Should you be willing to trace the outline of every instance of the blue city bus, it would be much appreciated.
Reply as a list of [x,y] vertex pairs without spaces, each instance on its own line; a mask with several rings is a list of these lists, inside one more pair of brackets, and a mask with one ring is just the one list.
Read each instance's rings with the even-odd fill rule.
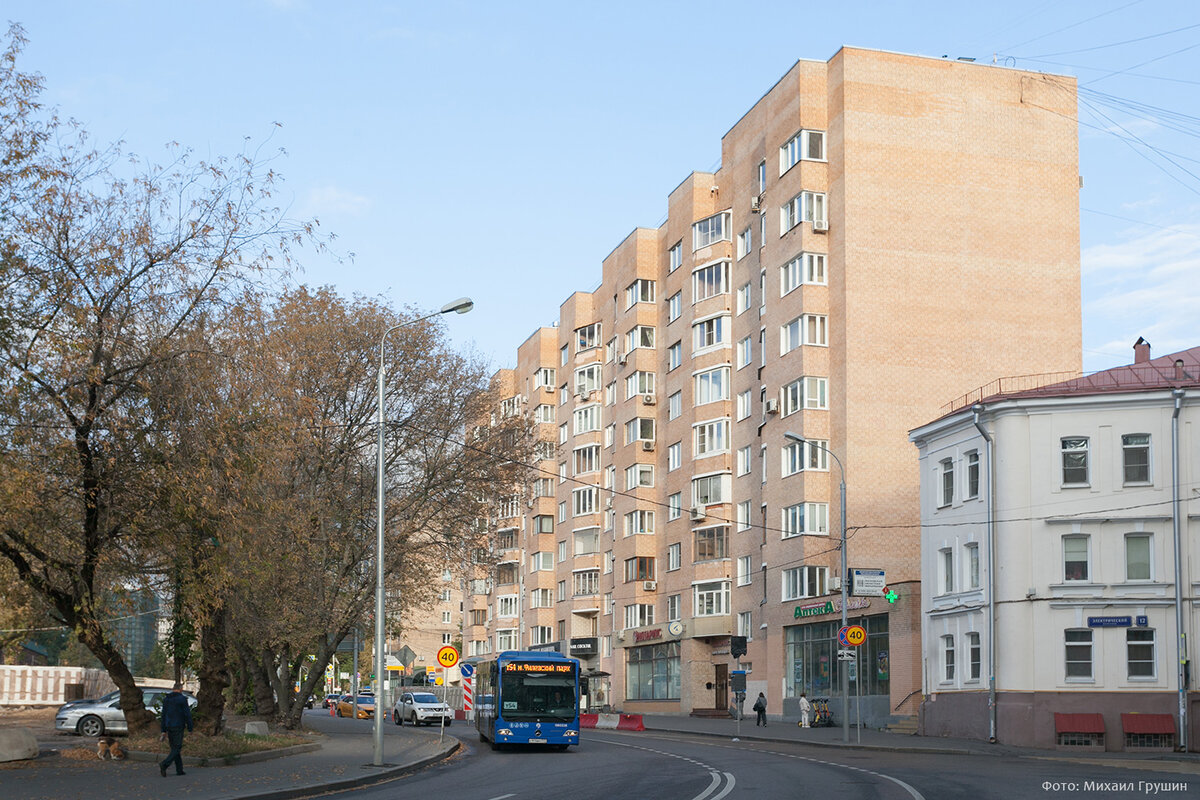
[[481,742],[490,742],[493,750],[504,744],[556,746],[560,751],[579,743],[579,661],[552,651],[503,651],[493,659],[477,663],[474,693],[476,700],[476,725]]

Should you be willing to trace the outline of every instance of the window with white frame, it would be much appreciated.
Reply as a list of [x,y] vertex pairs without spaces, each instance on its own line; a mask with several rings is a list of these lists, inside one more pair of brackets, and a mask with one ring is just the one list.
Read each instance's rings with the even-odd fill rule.
[[496,617],[502,617],[509,618],[518,616],[518,595],[504,595],[496,597]]
[[942,459],[940,463],[939,507],[945,507],[949,506],[953,503],[954,491],[954,465],[952,459]]
[[569,429],[568,424],[564,422],[559,427],[559,444],[565,444],[569,437]]
[[614,557],[612,551],[606,551],[604,555],[603,567],[603,571],[605,574],[609,574],[613,572]]
[[723,401],[729,399],[729,383],[730,371],[728,367],[719,367],[714,369],[699,372],[694,375],[694,405],[698,406],[712,402]]
[[728,284],[729,262],[721,261],[701,267],[693,271],[693,304],[729,291]]
[[682,292],[678,291],[668,299],[668,322],[672,322],[681,316],[682,308]]
[[498,651],[514,650],[519,648],[517,633],[517,629],[498,629],[496,635],[496,645]]
[[825,160],[825,136],[823,131],[805,129],[798,132],[780,147],[780,176],[801,160],[814,160],[821,161]]
[[667,353],[667,367],[668,371],[678,368],[681,364],[682,348],[681,342],[678,341],[669,346]]
[[598,592],[599,575],[598,570],[586,570],[573,573],[573,596],[577,597],[584,596],[595,596]]
[[[611,592],[608,592],[603,595],[603,613],[606,615],[610,615],[613,613],[614,605],[613,597]],[[606,642],[609,637],[605,637]]]
[[590,432],[599,431],[601,427],[601,406],[597,403],[577,408],[573,415],[574,425],[573,432],[577,435]]
[[626,377],[626,398],[628,399],[640,395],[655,395],[655,372],[653,372],[639,370]]
[[624,514],[624,536],[644,534],[654,534],[654,529],[655,515],[653,511],[643,510],[635,510]]
[[549,644],[554,641],[553,636],[553,629],[549,626],[530,626],[530,645],[538,645]]
[[559,389],[559,405],[565,405],[570,397],[570,393],[568,391],[567,385],[563,384]]
[[815,502],[804,502],[788,506],[782,509],[782,539],[800,535],[828,535],[828,504]]
[[1075,581],[1087,583],[1090,579],[1090,535],[1064,535],[1062,539],[1064,574],[1064,581],[1071,582]]
[[942,594],[948,594],[955,591],[954,566],[953,550],[948,547],[939,551],[939,566],[940,586]]
[[737,395],[735,401],[736,419],[741,420],[749,417],[752,411],[752,397],[751,390],[747,389]]
[[563,345],[560,349],[560,365],[567,365],[569,358],[569,345]]
[[668,272],[674,272],[682,263],[682,242],[680,241],[671,247],[668,252]]
[[557,581],[556,586],[557,598],[559,602],[565,601],[567,598],[567,584],[565,579]]
[[740,260],[752,251],[752,229],[748,226],[737,236],[736,247],[736,258]]
[[627,309],[638,303],[642,302],[651,303],[655,301],[655,281],[646,279],[639,278],[632,282],[626,289],[626,307]]
[[531,589],[529,595],[531,608],[552,608],[554,604],[554,599],[552,590],[548,588]]
[[693,224],[693,251],[698,250],[720,241],[729,241],[731,236],[728,213],[722,212],[701,220]]
[[1150,434],[1122,434],[1123,476],[1124,484],[1141,484],[1150,482]]
[[747,500],[738,503],[735,510],[736,524],[739,531],[749,529],[750,525],[751,507],[751,501]]
[[720,316],[693,323],[693,335],[694,353],[727,344],[728,338],[729,318],[725,316]]
[[748,475],[751,470],[751,446],[747,445],[736,450],[736,476]]
[[552,571],[554,568],[553,554],[548,551],[542,551],[531,554],[531,559],[530,572],[547,571]]
[[969,669],[967,679],[971,681],[976,681],[980,680],[981,674],[981,645],[980,634],[977,632],[968,632],[966,635],[969,659]]
[[586,395],[586,394],[600,389],[602,377],[601,372],[601,366],[598,364],[592,364],[575,370],[575,393],[581,395]]
[[942,648],[942,666],[943,670],[942,679],[945,682],[952,682],[955,677],[955,643],[954,636],[950,635],[941,636]]
[[[752,612],[738,612],[737,617],[737,635],[745,637],[749,640],[753,638]],[[747,666],[745,663],[743,667]]]
[[975,541],[964,545],[965,565],[965,589],[972,590],[980,588],[980,556],[979,545]]
[[653,326],[640,325],[633,327],[626,335],[627,351],[632,351],[636,349],[653,349],[655,345],[655,329]]
[[597,471],[600,469],[600,446],[597,444],[576,448],[573,452],[574,475],[579,475]]
[[558,503],[558,521],[561,522],[565,521],[566,517],[566,501]]
[[1085,485],[1089,484],[1089,439],[1085,437],[1067,437],[1061,439],[1062,465],[1062,482],[1063,486]]
[[677,442],[670,445],[667,452],[667,461],[668,471],[672,471],[678,469],[681,464],[681,443]]
[[729,474],[719,474],[699,477],[692,480],[693,506],[704,506],[726,502],[729,492],[728,481],[729,483]]
[[752,557],[748,555],[738,557],[737,561],[736,576],[736,582],[738,586],[750,585],[752,578]]
[[726,581],[715,581],[695,584],[693,588],[694,600],[694,616],[700,617],[713,616],[724,616],[730,614],[730,583]]
[[781,267],[781,295],[786,295],[800,286],[805,284],[826,285],[825,254],[813,253],[802,253]]
[[533,493],[535,498],[548,497],[553,497],[555,494],[555,481],[551,478],[537,478],[534,483],[534,491]]
[[736,366],[739,370],[749,365],[752,361],[752,340],[750,336],[747,336],[738,342],[736,349]]
[[828,410],[828,379],[823,377],[805,376],[785,385],[782,390],[781,415],[787,416],[802,409],[819,410]]
[[667,499],[668,521],[678,519],[681,515],[682,504],[681,493],[677,493],[670,494]]
[[815,566],[802,566],[784,569],[782,573],[782,600],[787,601],[822,596],[828,593],[828,568]]
[[780,235],[782,236],[803,222],[813,222],[826,223],[825,194],[805,191],[798,194],[780,208]]
[[1127,533],[1125,537],[1125,581],[1149,581],[1152,577],[1151,546],[1151,535],[1147,533]]
[[625,628],[634,628],[646,626],[654,624],[654,606],[649,604],[632,604],[625,606]]
[[595,487],[583,487],[572,491],[573,505],[573,516],[580,516],[595,513],[597,510],[597,491]]
[[573,552],[574,556],[579,556],[592,555],[599,552],[600,540],[599,529],[594,527],[573,532]]
[[576,347],[576,351],[580,352],[598,347],[601,343],[602,339],[602,327],[601,323],[597,322],[575,329]]
[[682,395],[679,390],[668,397],[668,419],[671,420],[678,418],[682,412]]
[[766,187],[766,161],[764,160],[759,163],[757,169],[757,192],[760,194],[764,192]]
[[535,442],[534,447],[535,458],[539,460],[554,460],[557,456],[557,447],[554,442],[546,440]]
[[1093,679],[1093,633],[1091,629],[1066,629],[1064,633],[1065,645],[1065,676],[1068,681],[1075,680],[1084,680],[1089,681]]
[[694,531],[694,538],[693,561],[697,562],[723,559],[728,557],[728,530],[726,526],[718,526],[709,528],[698,529]]
[[750,308],[752,300],[752,292],[751,283],[747,282],[740,287],[736,293],[736,304],[735,306],[736,314],[740,315]]
[[1131,680],[1151,680],[1156,679],[1155,630],[1150,628],[1128,628],[1126,632],[1126,645],[1127,677]]
[[534,411],[534,421],[538,423],[554,423],[556,420],[556,410],[553,405],[545,404],[539,404]]
[[638,417],[626,422],[626,445],[639,441],[644,441],[653,442],[655,438],[655,420],[652,418],[642,418]]
[[681,568],[681,543],[676,542],[669,545],[667,549],[667,571],[674,571]]
[[611,423],[604,428],[604,447],[612,447],[615,440],[615,423]]
[[694,436],[694,456],[699,457],[726,451],[729,446],[729,418],[725,418],[699,423],[693,426]]
[[672,622],[681,620],[681,595],[675,594],[667,597],[667,621]]
[[965,499],[972,499],[978,498],[979,494],[980,468],[980,457],[978,451],[972,450],[965,453],[966,471]]
[[534,371],[534,382],[535,388],[549,387],[553,388],[556,382],[556,368],[542,367]]
[[565,562],[567,558],[567,544],[566,540],[557,542],[558,560],[559,563]]
[[626,490],[630,490],[641,488],[653,487],[654,483],[654,470],[653,465],[647,464],[634,464],[626,469],[625,477],[626,479]]
[[605,346],[605,363],[611,363],[618,353],[617,346],[617,337],[615,336],[609,339]]

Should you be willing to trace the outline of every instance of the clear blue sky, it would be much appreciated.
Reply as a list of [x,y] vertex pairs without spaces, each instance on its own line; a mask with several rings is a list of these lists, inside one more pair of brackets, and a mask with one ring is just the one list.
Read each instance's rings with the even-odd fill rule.
[[[86,125],[100,141],[121,138],[138,154],[159,159],[166,141],[178,141],[205,155],[236,153],[247,137],[287,149],[281,168],[294,216],[316,216],[354,261],[339,265],[307,255],[304,281],[432,310],[463,294],[477,300],[474,312],[446,320],[453,340],[476,350],[495,367],[511,366],[516,348],[539,325],[552,324],[565,297],[598,284],[601,260],[636,226],[656,226],[664,219],[667,193],[692,171],[717,167],[722,134],[799,59],[827,59],[844,45],[991,62],[1077,76],[1080,81],[1084,367],[1090,371],[1130,362],[1136,337],[1151,340],[1155,356],[1200,344],[1200,147],[1200,35],[1200,5],[1189,0],[802,3],[674,2],[323,2],[319,0],[121,1],[5,0],[4,16],[23,25],[30,40],[21,65],[46,77],[45,100]],[[1037,221],[1012,208],[1013,235],[1036,235]]]

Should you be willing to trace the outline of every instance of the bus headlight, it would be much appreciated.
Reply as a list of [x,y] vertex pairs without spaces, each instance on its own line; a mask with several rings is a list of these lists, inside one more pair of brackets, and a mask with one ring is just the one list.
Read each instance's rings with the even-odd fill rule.
[[568,730],[563,734],[567,737],[577,737],[579,734],[579,732],[574,730]]
[[514,735],[511,729],[503,728],[505,729],[499,729],[495,732],[497,736],[506,736],[510,737]]

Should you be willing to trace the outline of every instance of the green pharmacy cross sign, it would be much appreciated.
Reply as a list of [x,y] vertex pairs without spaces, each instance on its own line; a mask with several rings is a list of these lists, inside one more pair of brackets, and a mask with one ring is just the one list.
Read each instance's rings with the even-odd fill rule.
[[897,592],[893,589],[889,587],[884,587],[883,594],[885,600],[890,604],[894,604],[898,598]]

